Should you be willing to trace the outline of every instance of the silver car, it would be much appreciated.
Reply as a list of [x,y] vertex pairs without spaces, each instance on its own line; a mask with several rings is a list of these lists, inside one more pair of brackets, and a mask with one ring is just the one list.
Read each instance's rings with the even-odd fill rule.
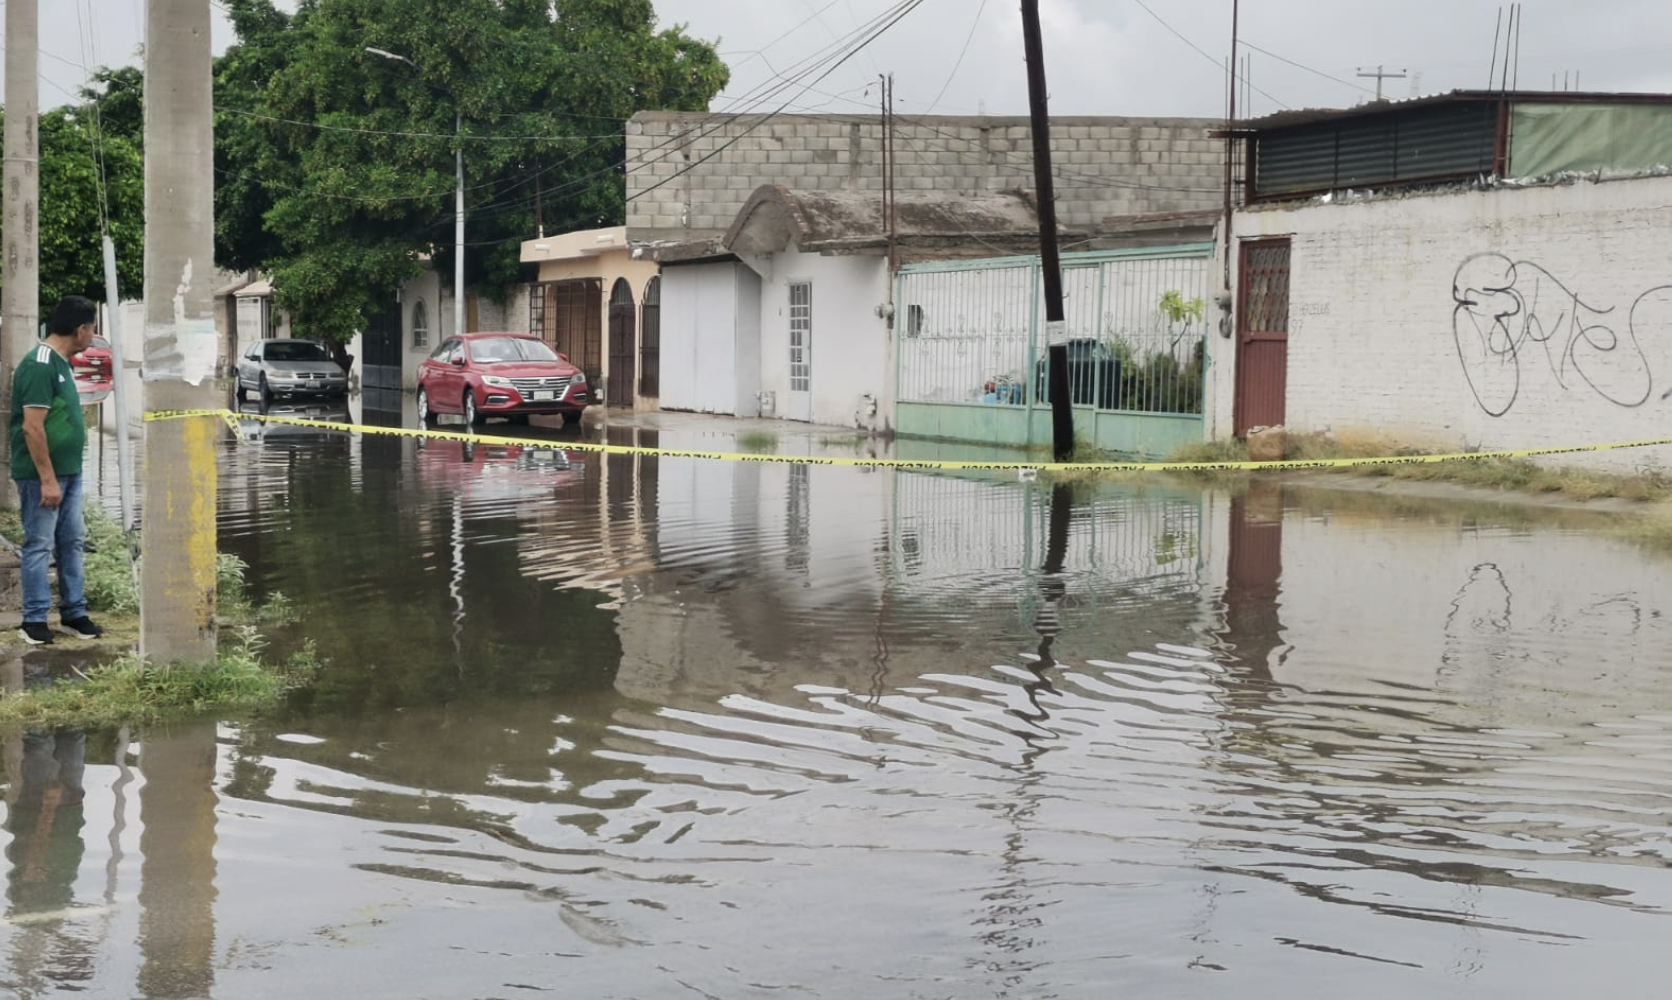
[[347,373],[324,348],[313,342],[295,339],[267,339],[254,344],[239,358],[236,368],[236,398],[242,402],[251,391],[267,402],[277,397],[316,396],[346,396],[348,385]]

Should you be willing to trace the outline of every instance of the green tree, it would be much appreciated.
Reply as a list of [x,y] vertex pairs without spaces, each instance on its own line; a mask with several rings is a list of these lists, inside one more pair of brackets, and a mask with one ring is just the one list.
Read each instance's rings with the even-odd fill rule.
[[[624,119],[643,109],[701,110],[724,87],[729,74],[712,48],[676,28],[659,29],[649,0],[326,0],[302,0],[294,15],[284,15],[268,0],[227,0],[240,41],[217,65],[221,169],[219,255],[223,267],[263,266],[273,272],[276,298],[303,335],[345,340],[389,303],[394,287],[421,271],[423,254],[450,274],[453,249],[454,150],[463,148],[467,198],[466,284],[495,295],[518,277],[520,242],[533,236],[538,218],[550,232],[623,222]],[[397,53],[403,60],[377,56],[368,47]]]
[[136,294],[142,281],[144,222],[144,167],[140,148],[122,135],[101,135],[87,107],[66,106],[43,112],[39,120],[39,219],[38,223],[40,308],[43,319],[61,296],[79,293],[102,303],[105,299],[101,214],[108,210],[109,231],[117,248],[118,283],[124,291]]

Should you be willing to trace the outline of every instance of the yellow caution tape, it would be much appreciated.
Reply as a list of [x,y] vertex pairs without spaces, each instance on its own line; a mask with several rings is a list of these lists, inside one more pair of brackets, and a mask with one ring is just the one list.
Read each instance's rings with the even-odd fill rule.
[[518,438],[470,433],[382,427],[232,412],[222,409],[146,411],[145,422],[201,418],[224,419],[236,432],[239,421],[254,421],[352,433],[516,447],[551,447],[591,453],[698,459],[752,463],[939,471],[1003,471],[1030,470],[1046,472],[1100,471],[1125,472],[1185,472],[1298,470],[1422,464],[1507,458],[1523,458],[1672,445],[1672,438],[1564,447],[1459,453],[1269,461],[1157,462],[1050,462],[926,460],[874,458],[789,456],[660,448],[562,440]]

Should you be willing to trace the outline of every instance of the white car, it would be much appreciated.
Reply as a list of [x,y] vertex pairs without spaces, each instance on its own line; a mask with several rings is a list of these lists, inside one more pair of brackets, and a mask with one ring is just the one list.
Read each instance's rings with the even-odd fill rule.
[[317,396],[345,396],[348,388],[348,374],[323,347],[310,341],[295,339],[267,339],[254,344],[239,358],[236,368],[236,398],[243,402],[252,391],[266,402],[278,397]]

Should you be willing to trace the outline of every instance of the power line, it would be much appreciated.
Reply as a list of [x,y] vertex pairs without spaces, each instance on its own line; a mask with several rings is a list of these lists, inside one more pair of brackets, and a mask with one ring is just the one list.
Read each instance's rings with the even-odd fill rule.
[[[824,79],[922,4],[925,0],[905,0],[890,11],[884,18],[872,20],[877,27],[851,47],[813,79],[815,83]],[[627,197],[625,201],[629,203],[659,189],[712,159],[759,128],[768,118],[763,117],[703,156],[666,178]]]
[[1243,39],[1240,44],[1245,47],[1291,66],[1313,74],[1322,78],[1365,93],[1374,93],[1371,89],[1346,79],[1332,75],[1295,61],[1263,48]]
[[957,74],[969,50],[982,19],[988,0],[981,0],[970,29],[962,48],[947,79],[934,99],[929,105],[924,114],[932,113],[946,93]]
[[[1153,10],[1142,0],[1132,0],[1161,25],[1195,51],[1217,67],[1223,68],[1220,60],[1206,52]],[[1247,86],[1282,108],[1291,107],[1267,92],[1243,80]],[[1236,73],[1236,67],[1232,66],[1231,71],[1240,78]]]

